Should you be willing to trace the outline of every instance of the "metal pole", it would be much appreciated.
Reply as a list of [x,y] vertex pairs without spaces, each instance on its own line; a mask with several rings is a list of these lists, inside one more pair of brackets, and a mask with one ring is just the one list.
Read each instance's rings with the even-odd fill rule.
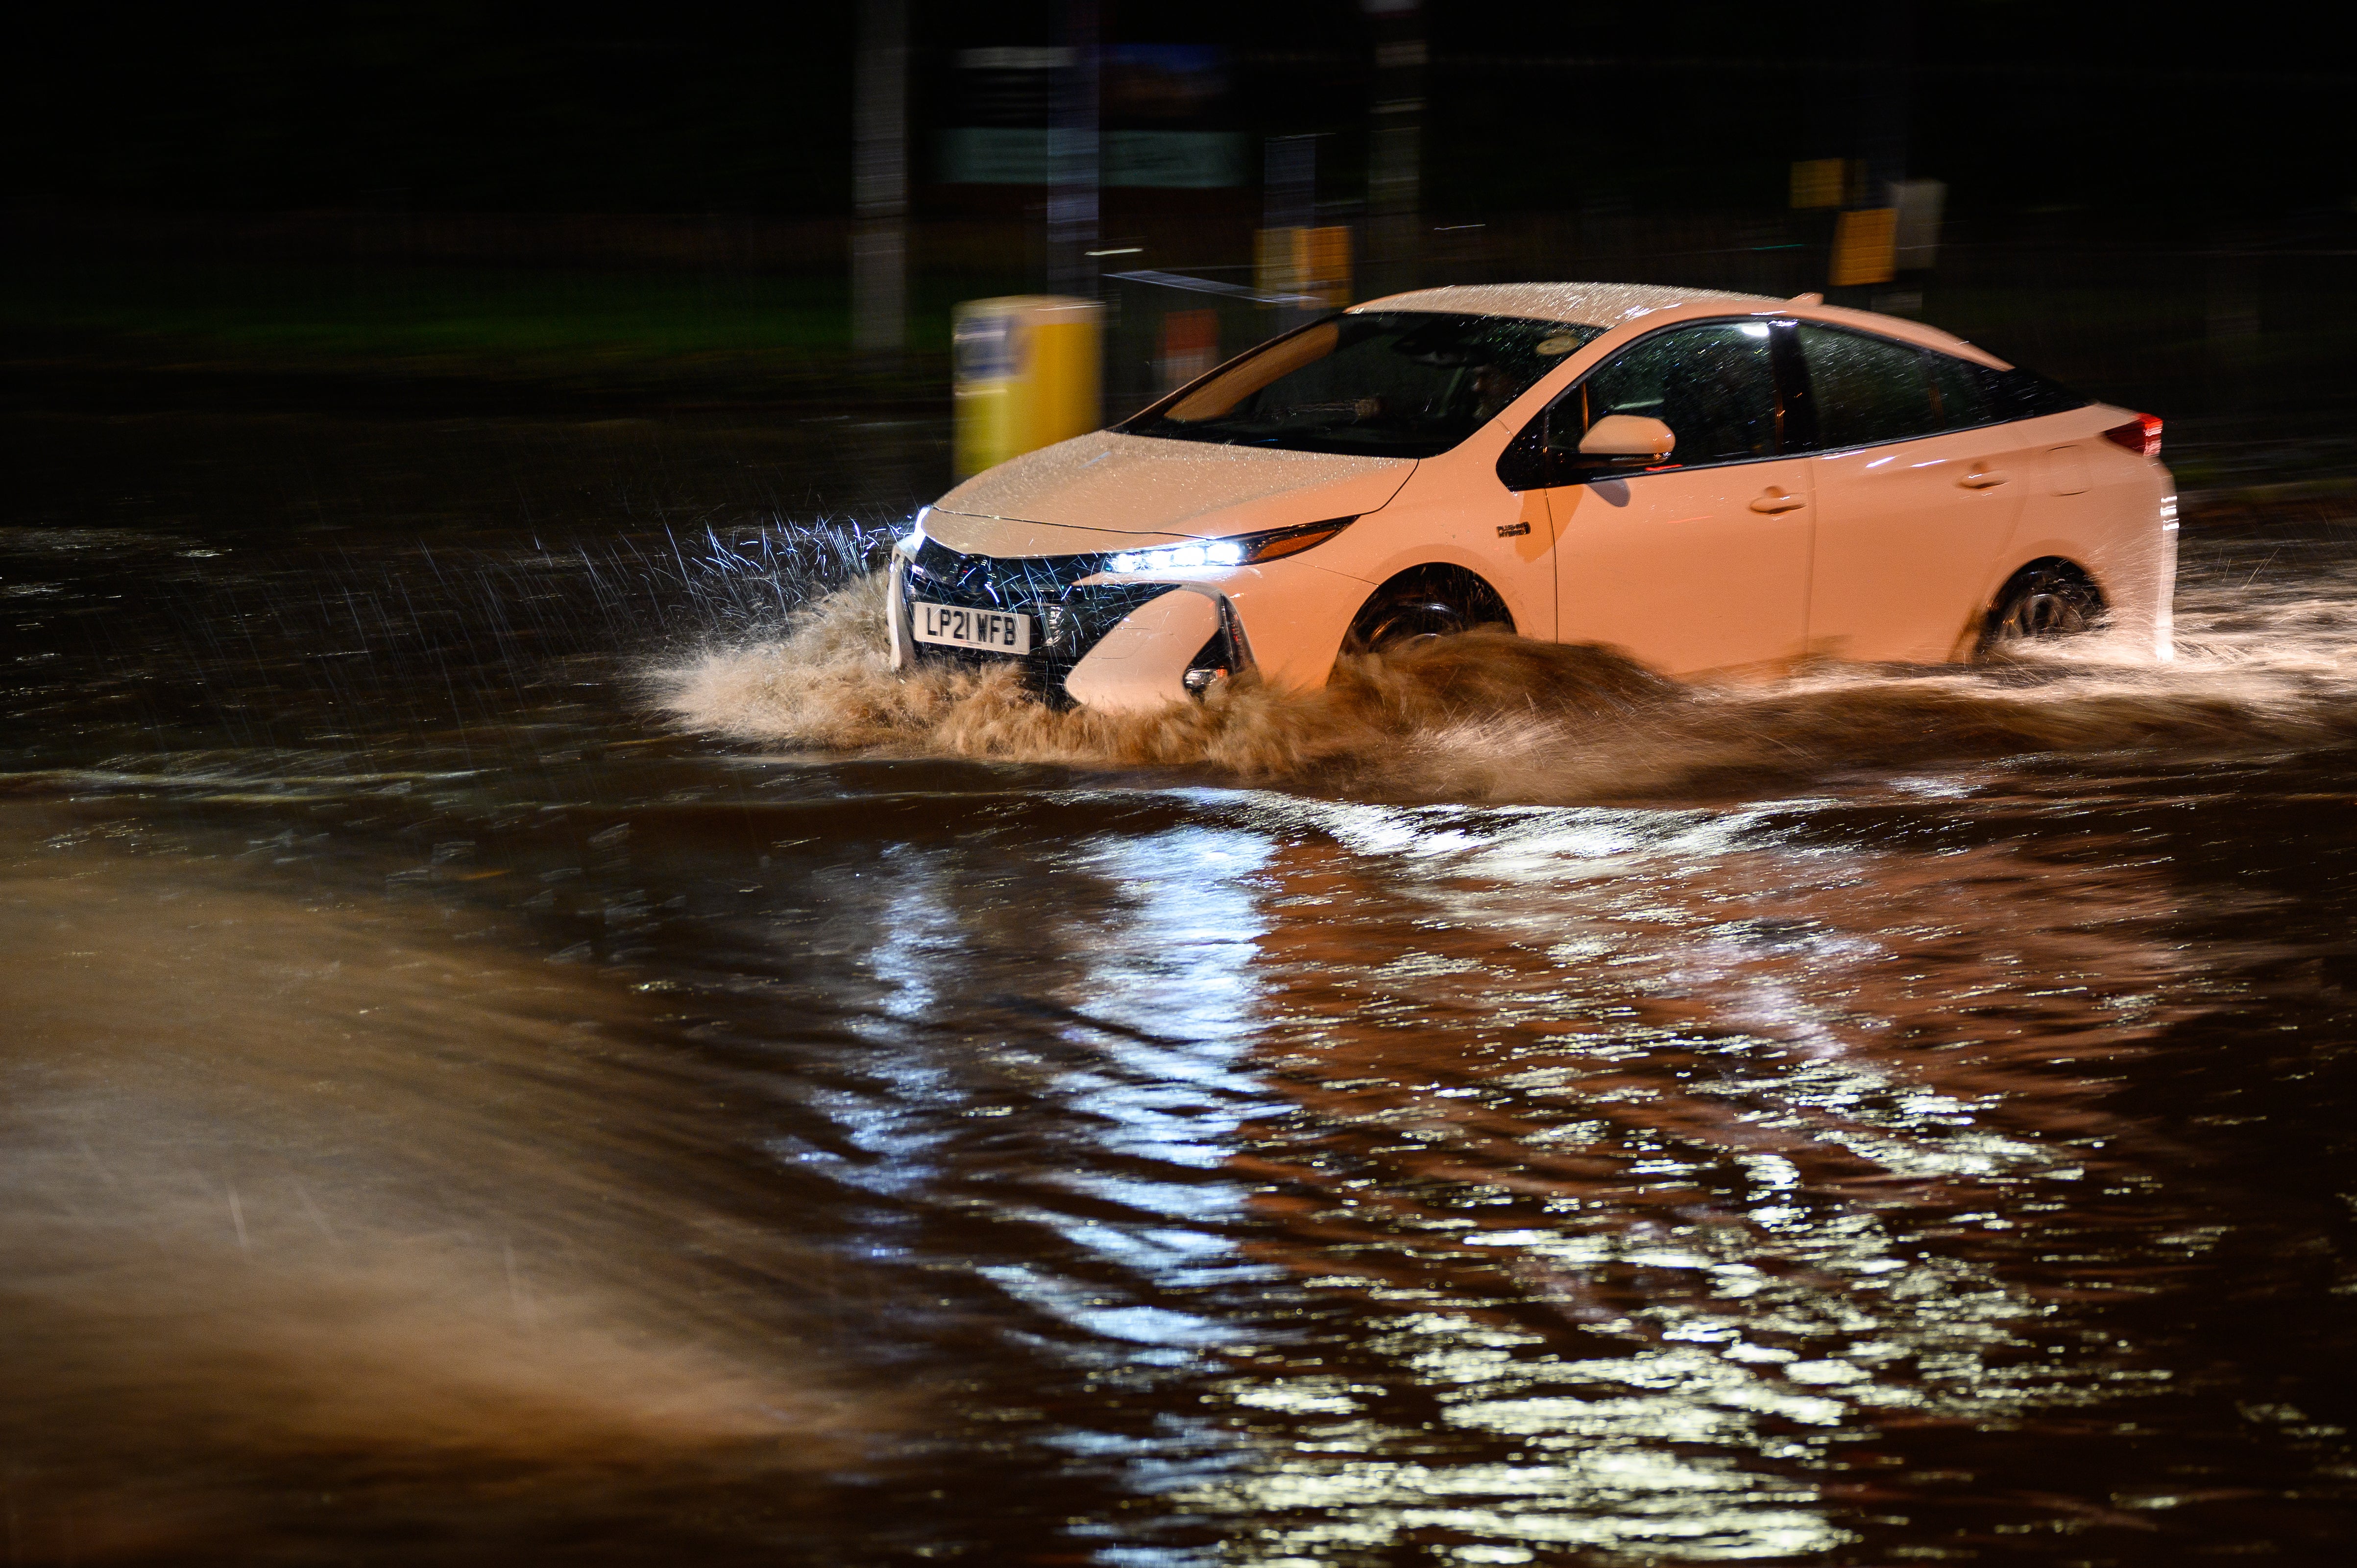
[[1316,135],[1283,135],[1267,138],[1265,150],[1264,226],[1270,229],[1315,225],[1316,153]]
[[852,244],[852,319],[854,350],[867,356],[898,356],[907,347],[907,230],[908,199],[907,113],[908,45],[907,0],[863,0],[856,81],[854,178],[856,220]]
[[1882,32],[1884,59],[1880,69],[1867,71],[1863,85],[1861,148],[1867,166],[1862,204],[1872,208],[1896,205],[1896,187],[1907,177],[1910,107],[1910,78],[1913,60],[1913,0],[1899,0],[1886,11]]
[[1070,60],[1060,72],[1049,134],[1049,188],[1047,216],[1049,292],[1094,299],[1098,293],[1098,260],[1087,252],[1097,249],[1099,230],[1099,48],[1097,0],[1066,0],[1064,32]]
[[1369,164],[1368,292],[1377,295],[1412,288],[1420,281],[1420,129],[1423,112],[1426,52],[1420,0],[1362,0],[1362,7],[1373,23],[1375,67]]
[[[1293,259],[1306,254],[1306,246],[1296,248],[1304,231],[1316,224],[1316,135],[1310,134],[1271,136],[1265,143],[1264,185],[1264,245],[1279,246],[1282,259],[1258,270],[1254,280],[1264,294],[1295,295],[1305,290],[1308,280],[1296,273]],[[1302,302],[1297,301],[1275,307],[1271,328],[1277,331],[1286,330],[1308,319],[1311,310]]]

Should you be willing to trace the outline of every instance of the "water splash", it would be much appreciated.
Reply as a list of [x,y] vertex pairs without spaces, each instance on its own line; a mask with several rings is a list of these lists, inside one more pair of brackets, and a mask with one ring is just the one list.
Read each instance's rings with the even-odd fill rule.
[[1729,687],[1671,682],[1605,650],[1477,633],[1379,658],[1344,658],[1323,690],[1278,692],[1245,677],[1206,700],[1142,715],[1052,711],[1024,692],[1008,671],[928,670],[896,677],[885,651],[881,575],[852,582],[791,617],[781,637],[715,649],[657,674],[658,699],[691,727],[729,737],[808,748],[1135,768],[1191,768],[1228,779],[1408,798],[1569,801],[1681,791],[1771,787],[1856,771],[2135,749],[2164,760],[2346,741],[2357,733],[2357,575],[2344,569],[2266,596],[2233,584],[2202,584],[2179,596],[2178,659],[2157,666],[2102,636],[1978,668],[1824,666],[1774,685]]

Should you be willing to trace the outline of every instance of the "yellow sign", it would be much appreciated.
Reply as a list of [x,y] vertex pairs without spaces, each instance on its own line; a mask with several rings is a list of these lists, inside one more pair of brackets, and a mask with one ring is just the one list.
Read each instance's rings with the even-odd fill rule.
[[1837,287],[1890,282],[1896,271],[1897,209],[1879,208],[1842,212],[1838,219],[1834,245],[1830,282]]
[[1795,209],[1840,208],[1844,203],[1846,182],[1846,159],[1834,158],[1796,161],[1791,166],[1791,207]]
[[1326,308],[1339,308],[1351,303],[1351,230],[1346,226],[1284,227],[1255,231],[1255,271],[1258,291],[1266,295],[1294,295],[1312,296]]

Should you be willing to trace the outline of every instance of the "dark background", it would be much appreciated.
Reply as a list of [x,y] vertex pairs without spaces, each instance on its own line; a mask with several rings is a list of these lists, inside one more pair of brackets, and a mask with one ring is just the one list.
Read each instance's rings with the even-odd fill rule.
[[[1968,0],[1937,5],[1579,3],[1443,4],[1429,8],[1427,204],[1437,212],[1541,209],[1610,199],[1642,209],[1781,208],[1791,159],[1854,154],[1867,98],[1903,69],[1910,172],[1948,180],[1955,214],[1978,219],[2060,206],[2151,222],[2347,214],[2357,186],[2347,105],[2356,80],[2333,38],[2278,9]],[[19,139],[10,157],[18,204],[264,209],[354,206],[485,211],[737,212],[818,216],[848,212],[851,68],[857,5],[417,3],[308,6],[96,5],[39,8],[13,44]],[[1371,28],[1352,0],[1103,5],[1107,42],[1203,42],[1232,50],[1239,71],[1231,121],[1244,131],[1331,131],[1355,153],[1366,116]],[[1057,41],[1060,5],[915,3],[910,26],[924,81],[959,48]],[[911,95],[916,131],[940,123],[942,93]]]
[[[857,395],[945,406],[948,313],[958,299],[1040,288],[1047,279],[1041,188],[943,184],[935,136],[963,118],[958,49],[1059,41],[1064,5],[910,0],[911,353],[885,367],[850,358],[847,269],[856,5],[422,4],[309,6],[95,5],[42,9],[12,42],[5,358],[48,397],[113,387],[336,382],[345,394],[776,402]],[[1792,292],[1824,285],[1832,218],[1786,208],[1792,161],[1896,149],[1905,174],[1948,184],[1940,259],[1882,305],[1915,312],[2106,397],[2179,416],[2256,413],[2340,418],[2357,329],[2349,285],[2357,240],[2357,151],[2346,110],[2357,81],[2334,37],[2276,11],[1998,0],[1930,5],[1577,3],[1429,5],[1416,278],[1600,277]],[[1199,43],[1225,50],[1229,89],[1194,124],[1243,134],[1256,175],[1263,136],[1317,133],[1318,222],[1363,223],[1375,31],[1355,0],[1100,6],[1104,43]],[[1213,191],[1104,191],[1103,242],[1135,247],[1136,265],[1247,277],[1264,195],[1250,186]],[[1130,322],[1129,372],[1143,374],[1151,323]]]

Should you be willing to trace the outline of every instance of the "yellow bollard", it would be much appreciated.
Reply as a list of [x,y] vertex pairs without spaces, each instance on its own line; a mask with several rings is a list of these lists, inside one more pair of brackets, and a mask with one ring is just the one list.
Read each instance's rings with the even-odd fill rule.
[[953,316],[953,457],[956,478],[963,478],[1028,451],[1097,429],[1101,424],[1100,347],[1102,308],[1097,302],[1066,295],[1019,295],[963,302]]

